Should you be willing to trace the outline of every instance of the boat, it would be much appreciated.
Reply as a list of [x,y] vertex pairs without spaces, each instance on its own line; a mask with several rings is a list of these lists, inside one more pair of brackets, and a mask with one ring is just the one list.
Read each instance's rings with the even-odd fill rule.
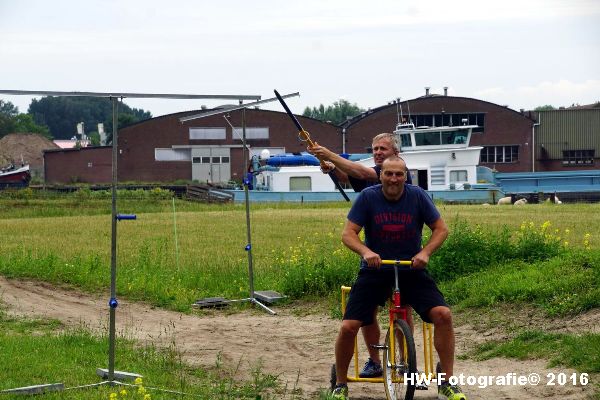
[[[469,146],[472,132],[476,125],[447,126],[436,127],[422,126],[416,127],[411,123],[399,123],[394,132],[398,138],[398,142],[401,146],[401,156],[405,161],[410,172],[413,183],[429,191],[449,191],[468,190],[477,186],[477,167],[482,147],[478,146]],[[337,190],[331,180],[321,172],[318,166],[305,166],[283,166],[279,168],[259,169],[256,178],[256,189],[277,192],[305,191],[310,192],[333,192]],[[373,157],[371,155],[358,161],[369,168],[375,165]]]
[[[461,190],[473,188],[477,183],[477,167],[483,147],[469,145],[473,129],[478,125],[445,126],[437,127],[422,126],[416,127],[411,123],[404,123],[397,126],[394,132],[398,137],[398,141],[401,147],[401,156],[405,161],[410,172],[414,184],[420,186],[424,189],[436,191],[443,190]],[[371,162],[371,166],[375,164]]]
[[17,167],[10,163],[7,167],[0,169],[0,189],[7,188],[16,188],[27,187],[31,179],[31,177],[29,165],[25,164],[20,167]]

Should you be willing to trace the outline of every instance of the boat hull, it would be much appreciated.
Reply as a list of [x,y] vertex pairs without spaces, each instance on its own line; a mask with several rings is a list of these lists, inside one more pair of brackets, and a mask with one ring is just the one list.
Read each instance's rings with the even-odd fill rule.
[[0,189],[7,188],[14,188],[27,187],[31,179],[30,171],[28,165],[15,169],[7,170],[0,172]]

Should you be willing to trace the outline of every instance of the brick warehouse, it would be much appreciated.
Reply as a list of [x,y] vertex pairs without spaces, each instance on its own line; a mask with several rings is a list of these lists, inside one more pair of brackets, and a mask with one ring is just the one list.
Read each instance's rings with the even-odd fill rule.
[[[246,168],[243,164],[242,141],[242,111],[231,111],[229,121],[236,129],[236,134],[221,114],[183,123],[179,121],[181,117],[198,114],[200,110],[157,117],[120,129],[118,133],[118,180],[122,182],[130,181],[143,182],[172,182],[176,180],[221,181],[240,180]],[[110,164],[111,160],[111,147],[101,147],[50,151],[45,153],[46,183],[88,182],[93,183],[105,183],[111,180]],[[306,144],[298,140],[297,130],[286,113],[257,109],[246,109],[246,135],[252,154],[258,154],[265,148],[270,150],[271,154],[306,151]],[[340,129],[333,125],[309,118],[297,116],[305,129],[310,132],[313,139],[337,152],[341,152]]]
[[[470,146],[484,146],[479,164],[503,172],[523,172],[532,170],[532,130],[535,121],[523,113],[517,112],[509,108],[484,101],[470,98],[433,95],[427,95],[400,103],[403,117],[409,118],[417,126],[437,126],[462,125],[464,119],[468,125],[478,125],[479,128],[474,129]],[[347,122],[342,128],[345,132],[348,152],[363,152],[370,147],[370,138],[377,132],[393,131],[398,121],[399,105],[394,103],[371,110]]]
[[[466,123],[480,126],[473,133],[471,145],[483,146],[480,164],[504,172],[518,172],[533,171],[532,139],[535,120],[527,113],[518,112],[506,107],[470,98],[426,94],[422,97],[376,108],[347,121],[339,127],[309,118],[298,116],[301,123],[316,141],[337,152],[360,153],[370,152],[371,138],[377,133],[393,131],[399,117],[397,111],[401,108],[404,117],[409,117],[418,126],[456,125]],[[239,180],[246,168],[243,164],[241,141],[221,115],[180,123],[179,118],[200,112],[191,111],[152,118],[119,130],[119,181],[154,182],[172,182],[176,180],[220,181]],[[51,183],[87,182],[100,183],[110,182],[110,147],[49,151],[45,156],[46,182]],[[296,128],[284,112],[255,109],[247,109],[246,114],[248,143],[254,155],[266,148],[273,153],[305,151],[305,144],[297,140]],[[241,111],[230,112],[230,122],[241,133]]]

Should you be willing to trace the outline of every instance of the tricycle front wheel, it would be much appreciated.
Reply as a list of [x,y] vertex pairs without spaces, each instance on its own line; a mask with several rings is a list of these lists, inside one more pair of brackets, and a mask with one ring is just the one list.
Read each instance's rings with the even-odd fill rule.
[[[394,326],[394,330],[395,338],[393,351],[391,345],[390,329],[388,329],[385,342],[385,350],[383,356],[383,374],[386,393],[387,400],[409,400],[413,399],[415,388],[415,384],[414,379],[416,375],[416,351],[412,332],[406,321],[400,319],[395,321]],[[405,376],[412,378],[410,381],[405,382]]]

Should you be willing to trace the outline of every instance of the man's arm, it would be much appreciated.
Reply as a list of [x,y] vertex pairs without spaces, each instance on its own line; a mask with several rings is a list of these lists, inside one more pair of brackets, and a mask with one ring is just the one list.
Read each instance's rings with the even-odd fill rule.
[[381,266],[381,259],[379,255],[368,248],[359,238],[359,234],[362,229],[362,227],[348,220],[347,221],[342,234],[342,242],[350,249],[362,257],[367,263],[369,267],[378,268]]
[[430,239],[420,252],[413,257],[413,268],[421,269],[426,267],[429,261],[430,256],[441,246],[448,236],[448,229],[446,224],[441,217],[435,221],[428,225],[432,232]]
[[332,162],[337,168],[347,175],[358,179],[370,181],[378,181],[379,178],[374,170],[359,163],[351,161],[342,157],[323,146],[316,144],[314,146],[306,148],[310,153],[316,156],[317,158]]

